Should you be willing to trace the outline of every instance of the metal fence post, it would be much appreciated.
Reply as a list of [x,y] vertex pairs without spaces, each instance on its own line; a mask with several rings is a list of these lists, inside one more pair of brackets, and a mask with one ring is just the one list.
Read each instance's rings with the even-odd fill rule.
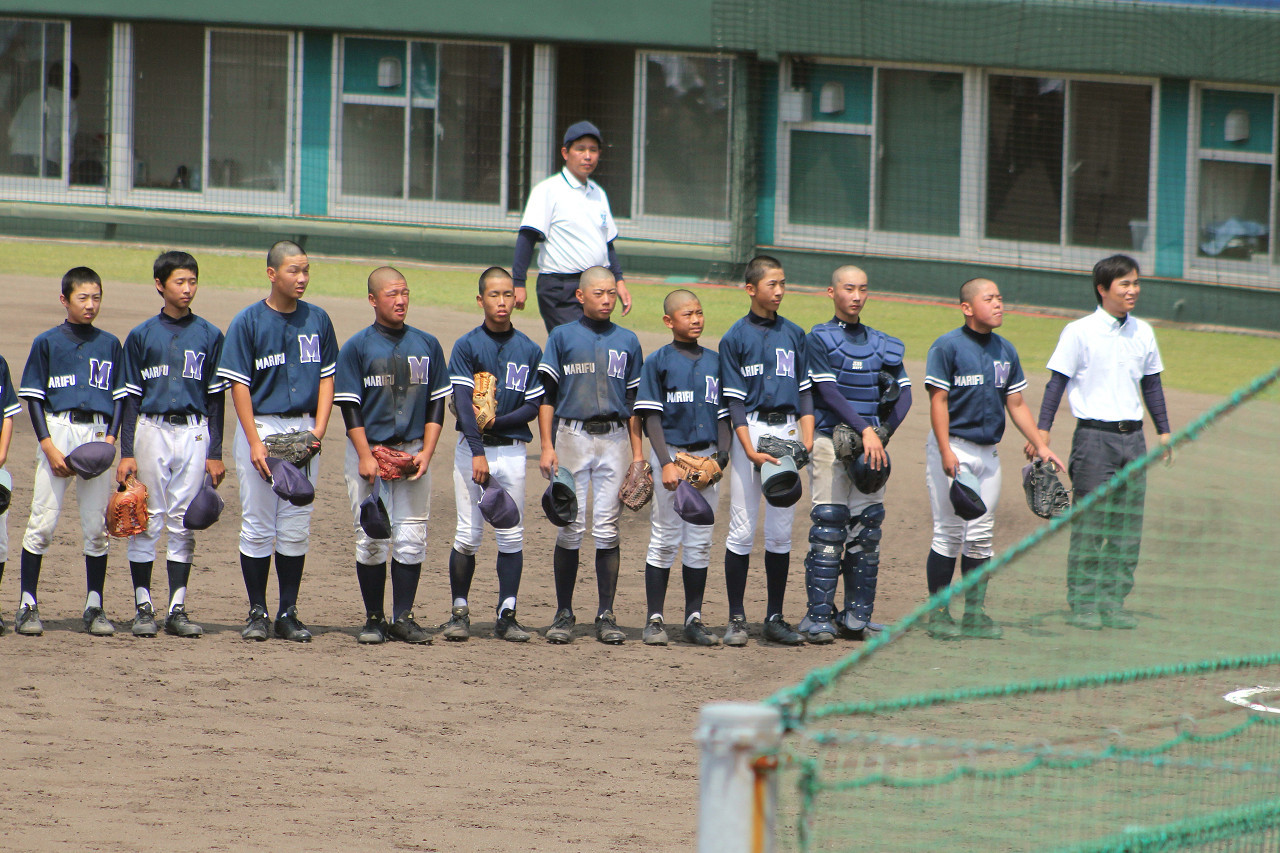
[[777,797],[777,781],[771,760],[756,760],[775,753],[781,742],[781,717],[778,709],[761,704],[721,703],[703,706],[695,737],[701,748],[700,793],[698,836],[698,853],[773,853],[775,846],[774,832]]

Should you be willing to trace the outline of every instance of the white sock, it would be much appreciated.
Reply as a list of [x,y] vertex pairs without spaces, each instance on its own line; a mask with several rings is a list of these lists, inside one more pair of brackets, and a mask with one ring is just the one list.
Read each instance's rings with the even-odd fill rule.
[[144,604],[149,604],[151,601],[149,590],[145,587],[137,587],[135,590],[135,596],[136,604],[139,608]]
[[453,601],[453,607],[467,607],[467,600],[464,598],[455,598]]
[[19,607],[26,606],[36,607],[37,603],[33,595],[29,592],[23,592],[21,598]]
[[509,597],[504,599],[499,606],[498,611],[499,615],[506,610],[510,610],[514,612],[516,609],[516,597]]
[[186,588],[185,586],[173,591],[169,606],[169,612],[172,613],[174,609],[183,606],[185,602],[185,596]]
[[700,620],[701,616],[700,611],[695,611],[686,618],[685,623],[687,625],[691,623],[696,619]]
[[85,610],[102,607],[101,595],[96,592],[89,592],[86,599]]
[[650,621],[654,620],[663,621],[663,617],[661,613],[655,613],[650,615],[649,620]]

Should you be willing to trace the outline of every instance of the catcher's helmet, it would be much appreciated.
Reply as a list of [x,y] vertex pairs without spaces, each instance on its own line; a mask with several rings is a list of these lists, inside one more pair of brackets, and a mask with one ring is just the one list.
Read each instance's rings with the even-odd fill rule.
[[873,469],[868,463],[865,452],[850,465],[850,475],[856,488],[864,494],[872,494],[883,488],[889,478],[891,471],[889,455],[886,450],[884,465],[879,469]]

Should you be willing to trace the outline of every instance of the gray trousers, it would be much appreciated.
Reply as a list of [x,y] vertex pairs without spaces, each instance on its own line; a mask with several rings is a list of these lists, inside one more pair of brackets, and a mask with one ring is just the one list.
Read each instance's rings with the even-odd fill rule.
[[[1145,470],[1136,474],[1092,510],[1073,522],[1070,535],[1067,576],[1068,602],[1073,610],[1114,610],[1120,608],[1134,585],[1134,576],[1139,557],[1145,496],[1145,474]],[[1078,426],[1074,434],[1069,461],[1069,472],[1076,502],[1102,486],[1123,466],[1146,453],[1145,437],[1140,429],[1125,434]]]

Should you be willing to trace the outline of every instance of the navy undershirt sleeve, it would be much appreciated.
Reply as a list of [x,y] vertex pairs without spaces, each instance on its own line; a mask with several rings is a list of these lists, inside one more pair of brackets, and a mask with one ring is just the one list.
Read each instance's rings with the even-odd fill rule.
[[905,419],[912,403],[911,386],[902,388],[885,425],[891,436]]
[[853,428],[859,434],[869,426],[868,422],[857,413],[847,399],[840,392],[835,382],[818,382],[814,384],[820,397],[825,405],[837,414],[841,420]]
[[210,460],[222,460],[223,450],[224,419],[225,411],[225,393],[220,391],[207,396],[207,404],[209,440],[209,447],[206,458]]
[[1161,374],[1157,373],[1145,376],[1140,380],[1140,385],[1144,399],[1158,434],[1167,434],[1171,432],[1162,385]]
[[454,384],[454,397],[458,423],[470,450],[473,458],[485,455],[483,442],[472,402],[472,389],[460,384]]
[[799,392],[799,416],[814,416],[814,407],[812,394],[811,390],[807,389]]
[[446,404],[446,399],[443,397],[428,402],[426,413],[426,422],[439,425],[443,425],[444,415]]
[[612,240],[607,243],[607,249],[608,267],[613,274],[616,280],[623,280],[623,274],[621,265]]
[[134,445],[135,432],[138,413],[138,400],[132,395],[128,395],[124,400],[123,420],[120,433],[120,458],[131,458],[135,456]]
[[628,411],[633,411],[639,388],[638,385],[627,389],[625,397],[626,406]]
[[536,417],[543,397],[540,395],[532,399],[527,400],[517,409],[497,417],[491,427],[492,431],[499,432],[526,424]]
[[35,435],[38,442],[50,437],[45,417],[43,405],[41,401],[36,399],[28,399],[28,411]]
[[363,428],[364,424],[361,411],[358,404],[344,402],[339,404],[342,411],[345,427],[348,432],[354,429]]
[[644,421],[645,429],[652,447],[661,467],[671,463],[672,461],[668,447],[665,440],[665,434],[661,421],[662,416],[660,412],[651,411],[646,414]]
[[1046,432],[1051,429],[1064,392],[1068,384],[1068,377],[1064,374],[1051,370],[1051,375],[1045,389],[1037,425],[1039,429]]
[[536,243],[546,238],[536,229],[524,227],[518,232],[511,272],[514,285],[518,287],[525,287],[526,283],[528,267],[532,259]]
[[558,381],[544,373],[542,378],[542,382],[544,393],[540,405],[549,405],[554,407],[558,399]]
[[112,416],[107,428],[107,435],[113,437],[118,436],[122,421],[124,401],[120,399],[114,401]]
[[717,452],[723,454],[727,454],[730,448],[732,437],[730,418],[726,417],[719,420],[717,426]]
[[746,413],[744,402],[740,399],[733,397],[728,397],[728,405],[731,424],[734,430],[742,426],[747,426]]

